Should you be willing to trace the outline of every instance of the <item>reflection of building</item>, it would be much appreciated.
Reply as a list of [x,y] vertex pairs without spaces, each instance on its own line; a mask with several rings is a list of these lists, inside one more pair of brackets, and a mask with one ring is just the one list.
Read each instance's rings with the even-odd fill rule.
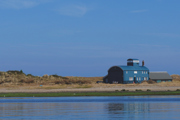
[[133,103],[109,103],[108,106],[109,112],[112,114],[121,114],[125,112],[127,114],[129,113],[127,112],[142,113],[143,110],[144,113],[148,113],[149,111],[150,106],[149,105],[151,104],[147,103],[142,102],[144,103],[135,103],[131,102]]
[[103,82],[106,83],[140,83],[145,80],[149,80],[149,70],[148,68],[144,66],[144,61],[142,62],[142,66],[139,66],[139,60],[137,59],[128,59],[127,62],[127,66],[115,66],[111,67],[108,71],[108,75],[103,78]]
[[109,103],[108,106],[109,111],[123,111],[124,109],[124,104],[122,103]]
[[132,111],[137,114],[140,113],[144,112],[142,113],[148,113],[149,111],[149,106],[150,108],[149,103],[145,103],[143,102],[141,103],[129,103],[125,104],[125,110]]
[[[150,96],[142,98],[138,97],[135,98],[141,98],[136,101],[138,102],[131,102],[136,99],[129,98],[130,102],[112,103],[108,103],[108,108],[107,106],[108,112],[108,118],[113,118],[126,120],[154,120],[159,119],[163,120],[165,119],[169,120],[174,119],[178,119],[180,115],[179,114],[180,110],[180,106],[179,102],[169,102],[162,102],[158,100],[162,100],[163,101],[164,99],[163,97],[155,98]],[[166,100],[167,97],[168,96],[164,96]]]

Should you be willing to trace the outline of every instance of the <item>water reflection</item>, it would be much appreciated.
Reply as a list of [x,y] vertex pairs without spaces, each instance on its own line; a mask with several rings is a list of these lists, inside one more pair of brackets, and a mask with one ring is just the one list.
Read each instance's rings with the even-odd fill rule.
[[[26,102],[22,103],[20,102],[12,103],[10,102],[6,103],[1,102],[0,105],[0,119],[55,119],[105,119],[103,120],[110,119],[115,119],[119,118],[126,119],[136,119],[140,120],[149,119],[176,119],[180,118],[180,102],[175,101],[173,102],[159,102],[159,98],[158,97],[158,102],[154,101],[155,100],[147,102],[147,96],[145,102],[143,102],[143,98],[141,98],[141,101],[137,102],[133,102],[134,98],[130,97],[128,97],[129,101],[133,101],[131,102],[125,102],[127,101],[122,102],[122,101],[118,102],[119,99],[127,99],[127,97],[90,97],[80,97],[78,98],[71,98],[73,100],[70,102],[58,102],[62,99],[63,99],[63,101],[70,99],[68,98],[54,98],[54,100],[50,98],[50,102],[47,102],[47,98],[43,103],[41,99],[41,102]],[[57,99],[56,102],[52,102],[56,99]],[[80,102],[76,102],[79,100],[80,100]],[[103,99],[105,100],[103,103]]]
[[121,103],[109,103],[108,106],[108,110],[113,113],[113,111],[115,115],[117,113],[115,112],[126,111],[131,111],[139,113],[138,112],[138,111],[145,112],[149,112],[150,107],[149,109],[150,104],[148,103],[123,103],[125,104]]
[[0,117],[3,118],[7,118],[9,119],[13,117],[13,118],[20,119],[25,117],[26,118],[33,118],[50,119],[54,119],[59,118],[59,117],[63,119],[77,118],[86,119],[88,116],[88,119],[95,117],[97,114],[98,113],[103,114],[104,109],[103,111],[104,106],[103,104],[95,103],[90,104],[88,103],[1,103],[0,106],[1,111],[0,113]]
[[113,116],[113,118],[119,118],[123,117],[123,118],[140,119],[154,119],[158,118],[165,119],[171,119],[171,118],[175,119],[179,119],[180,115],[179,116],[180,110],[180,103],[153,103],[155,102],[147,103],[142,103],[136,102],[134,103],[109,103],[107,107],[108,111],[108,114],[110,118]]
[[124,104],[120,103],[109,103],[108,105],[108,109],[110,114],[121,114],[122,112],[120,111],[124,111]]

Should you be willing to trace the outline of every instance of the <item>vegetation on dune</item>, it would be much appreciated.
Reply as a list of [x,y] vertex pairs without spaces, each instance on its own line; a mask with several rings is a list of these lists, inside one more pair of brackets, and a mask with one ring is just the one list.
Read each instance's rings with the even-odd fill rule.
[[58,84],[90,84],[92,82],[88,80],[81,80],[67,79],[60,79],[62,80],[57,80],[53,83]]
[[[78,84],[78,85],[89,84],[94,83],[99,80],[102,80],[102,77],[65,77],[54,74],[55,75],[46,75],[48,74],[41,76],[43,77],[37,76],[35,76],[31,74],[24,74],[22,70],[18,71],[19,70],[10,70],[6,72],[0,72],[0,85],[3,86],[8,86],[15,85],[19,86],[26,85],[59,85],[67,85]],[[87,87],[83,86],[75,86],[78,88],[89,88],[86,86]]]
[[152,84],[156,83],[156,82],[152,80],[150,80],[146,81],[150,84]]
[[172,80],[180,80],[180,75],[173,74],[173,75],[170,76],[174,79]]

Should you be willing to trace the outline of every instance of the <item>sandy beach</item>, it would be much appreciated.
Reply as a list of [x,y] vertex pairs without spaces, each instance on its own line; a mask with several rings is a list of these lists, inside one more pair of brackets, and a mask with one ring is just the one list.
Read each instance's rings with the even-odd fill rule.
[[65,88],[55,89],[57,88],[52,89],[45,87],[47,86],[32,88],[34,87],[25,87],[11,88],[7,87],[3,88],[0,89],[0,93],[41,93],[58,92],[107,92],[120,91],[124,89],[130,91],[134,91],[138,90],[147,91],[148,89],[152,91],[177,91],[175,90],[180,89],[180,86],[168,86],[152,85],[110,85],[106,86],[102,85],[103,86],[99,85],[99,87],[85,88]]

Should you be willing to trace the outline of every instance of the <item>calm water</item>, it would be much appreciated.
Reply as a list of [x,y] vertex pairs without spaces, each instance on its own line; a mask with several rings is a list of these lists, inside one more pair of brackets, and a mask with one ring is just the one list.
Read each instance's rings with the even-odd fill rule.
[[30,119],[79,119],[88,119],[92,120],[96,119],[101,120],[99,119],[108,120],[119,119],[148,120],[180,120],[180,96],[133,96],[129,97],[124,97],[46,97],[42,98],[38,97],[26,98],[28,97],[12,98],[0,98],[0,119],[25,119],[23,120]]

